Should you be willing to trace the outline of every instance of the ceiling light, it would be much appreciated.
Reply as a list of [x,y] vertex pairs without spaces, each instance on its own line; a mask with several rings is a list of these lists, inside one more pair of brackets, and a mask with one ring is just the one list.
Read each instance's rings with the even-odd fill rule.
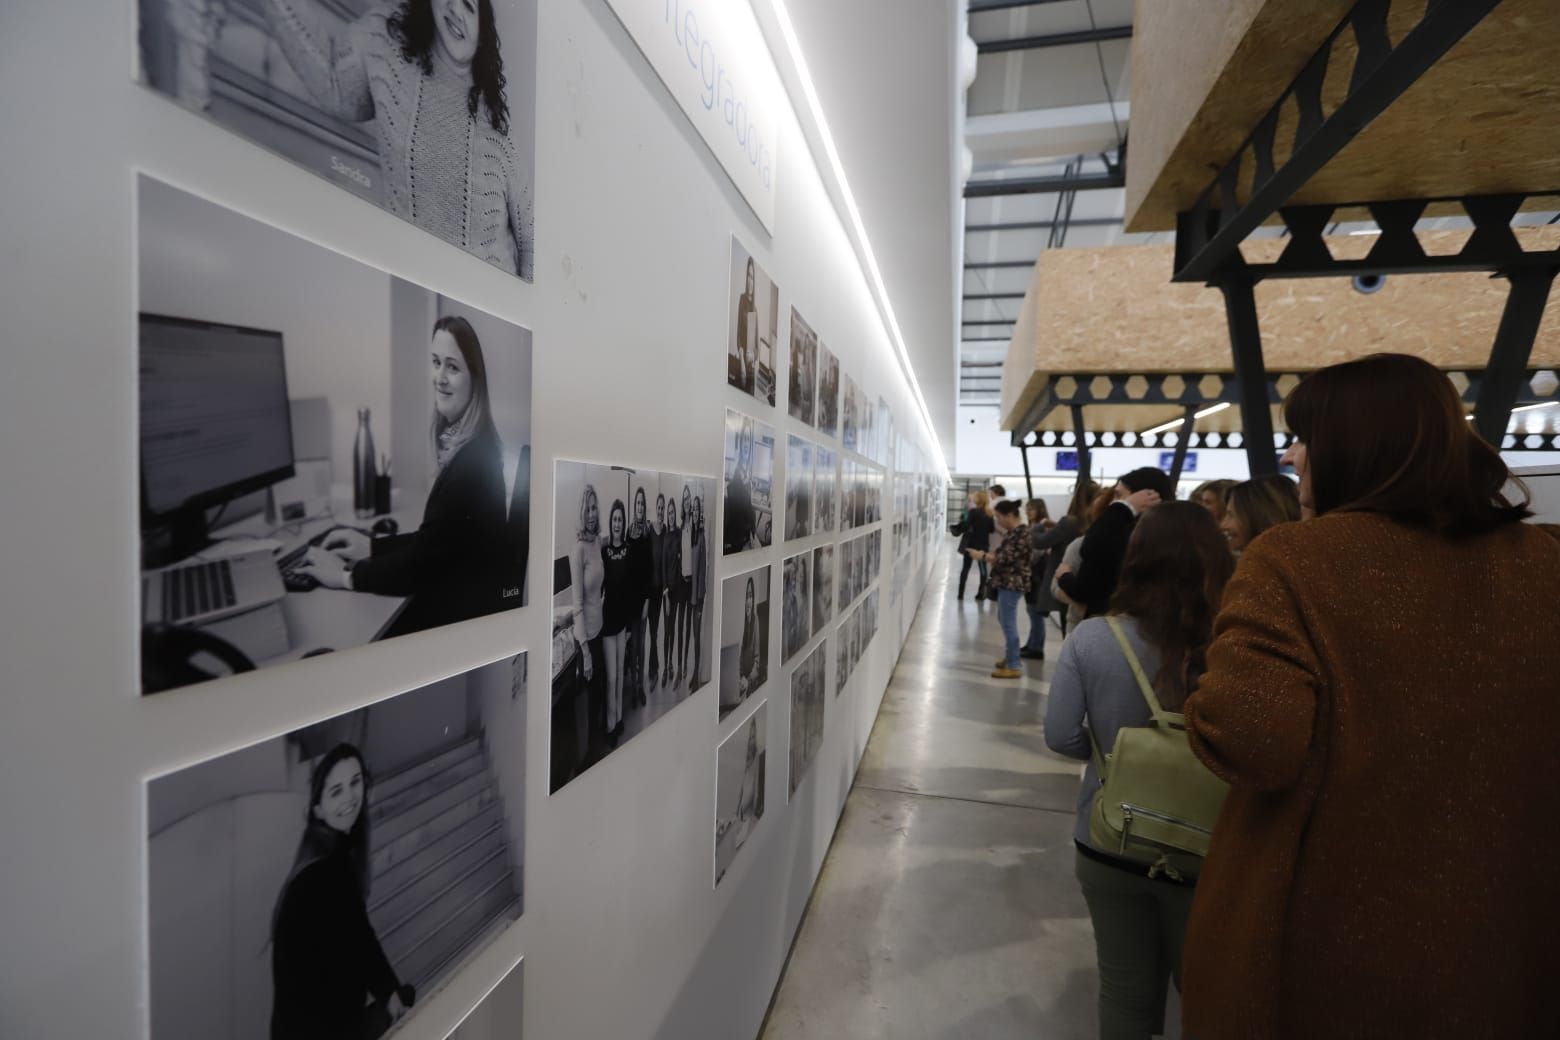
[[[1183,418],[1171,421],[1142,432],[1139,436],[1146,437],[1178,428],[1187,421]],[[1233,407],[1231,402],[1223,402],[1197,412],[1193,415],[1193,420],[1200,419]]]
[[1374,236],[1382,234],[1379,229],[1362,229],[1348,232],[1349,236]]
[[1542,403],[1518,407],[1512,409],[1513,414],[1523,412],[1552,407],[1560,405],[1560,401],[1551,401]]
[[1195,413],[1194,418],[1200,419],[1232,407],[1232,402],[1224,402]]

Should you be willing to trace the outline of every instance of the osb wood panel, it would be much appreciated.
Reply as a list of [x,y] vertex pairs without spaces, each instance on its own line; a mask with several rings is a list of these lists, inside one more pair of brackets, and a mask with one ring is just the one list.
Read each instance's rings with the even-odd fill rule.
[[[1545,192],[1560,189],[1560,151],[1552,145],[1560,131],[1560,4],[1552,0],[1506,0],[1289,200],[1295,203],[1328,203],[1505,192]],[[1150,76],[1133,71],[1134,153],[1145,129],[1151,142],[1180,133],[1164,160],[1152,150],[1130,156],[1127,192],[1128,227],[1131,231],[1173,229],[1175,213],[1190,208],[1217,168],[1225,163],[1354,2],[1346,0],[1280,5],[1273,0],[1260,11],[1193,114],[1168,108],[1176,77],[1185,75],[1172,64]],[[1324,97],[1328,112],[1344,97],[1354,55],[1352,34],[1345,34],[1334,48]],[[1394,0],[1388,29],[1399,40],[1421,17],[1427,0]],[[1217,56],[1214,42],[1183,41],[1174,25],[1159,30],[1173,47]],[[1280,123],[1278,157],[1286,156],[1297,116],[1291,104]],[[1246,19],[1245,0],[1209,0],[1211,6],[1232,7],[1231,20]],[[1159,45],[1140,29],[1134,51],[1148,52]],[[1158,0],[1141,0],[1139,7],[1153,9]]]
[[1173,229],[1176,212],[1188,208],[1221,165],[1228,159],[1353,5],[1353,0],[1139,0],[1135,3],[1131,85],[1132,129],[1126,188],[1127,229],[1134,231]]
[[[1054,373],[1230,372],[1233,368],[1222,294],[1216,289],[1170,282],[1173,246],[1071,248],[1046,251],[1036,266],[1003,371],[1003,428],[1010,428]],[[1268,280],[1256,287],[1268,371],[1306,371],[1384,350],[1421,356],[1444,369],[1481,369],[1486,363],[1507,295],[1507,283],[1480,273],[1390,277],[1379,293],[1358,294],[1346,278]],[[1560,294],[1551,297],[1531,359],[1536,367],[1560,366]],[[1420,239],[1431,254],[1455,253],[1469,233],[1437,231]],[[1560,225],[1518,231],[1527,249],[1560,247]],[[1270,239],[1246,243],[1246,256],[1256,263],[1276,258],[1285,241]],[[1338,236],[1328,241],[1340,255],[1357,255],[1370,241],[1364,236]]]

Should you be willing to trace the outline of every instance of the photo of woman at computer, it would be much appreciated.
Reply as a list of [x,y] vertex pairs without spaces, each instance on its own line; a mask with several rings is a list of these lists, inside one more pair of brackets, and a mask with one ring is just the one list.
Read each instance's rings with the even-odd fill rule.
[[489,263],[530,282],[533,264],[532,196],[536,0],[249,0],[140,0],[142,77],[152,88],[291,159]]
[[520,326],[143,176],[138,181],[140,535],[142,550],[142,692],[155,692],[524,607],[530,524],[531,333]]
[[732,302],[728,348],[727,380],[729,385],[771,406],[775,404],[775,373],[774,350],[778,334],[779,300],[778,288],[741,242],[733,235],[731,252],[730,298]]
[[720,668],[719,718],[723,718],[764,687],[768,677],[768,644],[770,609],[771,568],[766,566],[753,571],[728,577],[723,581]]
[[[616,750],[712,679],[712,663],[704,649],[713,645],[713,612],[705,609],[714,591],[703,505],[713,486],[713,479],[624,467],[561,461],[557,463],[553,587],[551,790],[556,791]],[[637,536],[629,502],[636,518],[653,498],[663,525],[659,532],[647,523]],[[660,642],[641,637],[657,614],[664,629]]]
[[717,754],[717,782],[715,832],[715,883],[717,887],[763,816],[765,808],[765,787],[767,702],[759,705],[752,715],[720,745]]
[[736,412],[727,410],[724,449],[724,500],[723,555],[730,555],[771,545],[773,536],[773,506],[772,502],[775,435],[773,427]]
[[817,334],[793,305],[790,314],[790,328],[788,413],[794,418],[810,425],[815,424],[815,400],[817,376],[816,370],[818,343]]

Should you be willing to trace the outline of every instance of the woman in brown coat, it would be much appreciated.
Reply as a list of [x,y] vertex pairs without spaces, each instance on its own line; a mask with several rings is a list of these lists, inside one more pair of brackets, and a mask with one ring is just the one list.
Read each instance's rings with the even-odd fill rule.
[[1232,785],[1200,878],[1184,951],[1184,1025],[1191,1040],[1349,1040],[1353,1038],[1531,1038],[1560,1036],[1560,1001],[1553,992],[1560,963],[1560,839],[1550,811],[1560,793],[1560,609],[1560,530],[1520,522],[1532,514],[1505,498],[1509,475],[1499,456],[1468,429],[1458,397],[1445,376],[1417,358],[1382,355],[1321,370],[1299,386],[1285,404],[1307,521],[1276,528],[1252,542],[1227,590],[1202,684],[1186,705],[1190,739],[1197,756]]

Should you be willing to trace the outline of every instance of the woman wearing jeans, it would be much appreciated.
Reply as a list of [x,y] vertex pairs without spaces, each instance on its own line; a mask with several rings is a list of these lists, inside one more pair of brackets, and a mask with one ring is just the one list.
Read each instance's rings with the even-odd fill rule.
[[998,530],[1006,535],[994,553],[972,549],[966,550],[971,558],[992,564],[987,586],[998,590],[998,614],[1005,638],[1005,653],[991,677],[1009,679],[1022,677],[1018,623],[1018,609],[1030,585],[1032,572],[1030,542],[1018,502],[1004,499],[995,504],[995,523]]

